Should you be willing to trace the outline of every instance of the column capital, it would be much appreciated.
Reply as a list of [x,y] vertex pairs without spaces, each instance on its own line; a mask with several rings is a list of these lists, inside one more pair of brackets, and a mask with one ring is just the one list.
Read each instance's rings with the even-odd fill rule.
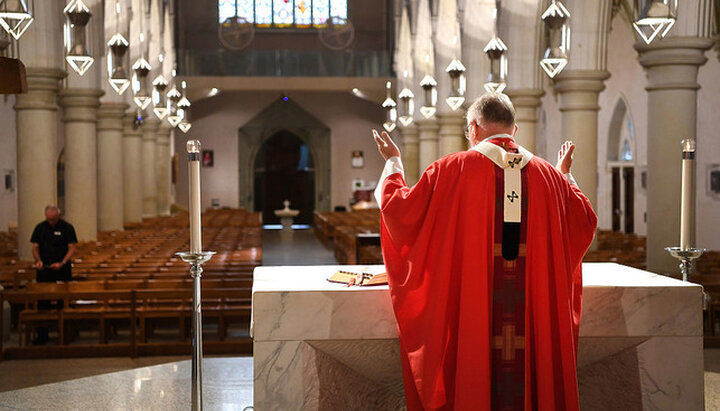
[[399,129],[403,137],[403,140],[406,141],[409,139],[415,141],[417,141],[419,130],[415,121],[407,126],[400,126]]
[[[436,140],[438,139],[437,133],[440,127],[438,120],[435,117],[430,119],[424,119],[418,122],[418,128],[420,132],[421,130],[420,137],[421,140],[425,139]],[[423,130],[426,133],[422,133]]]
[[49,68],[44,68],[28,67],[26,71],[28,87],[28,93],[22,94],[17,94],[16,99],[15,110],[46,110],[57,111],[56,97],[60,87],[60,82],[67,74],[64,70]]
[[97,110],[100,105],[99,99],[105,93],[98,89],[71,88],[62,90],[58,93],[60,106],[64,108],[63,122],[86,122],[95,123],[97,120]]
[[521,107],[536,108],[541,105],[541,98],[545,95],[545,91],[541,89],[527,88],[521,89],[511,89],[504,92],[511,100],[515,107]]
[[559,74],[555,82],[554,88],[561,96],[559,111],[581,110],[584,111],[599,111],[598,96],[605,87],[604,81],[610,77],[610,72],[599,70],[565,70]]
[[101,102],[97,112],[97,120],[98,118],[97,127],[98,131],[111,130],[123,130],[123,118],[128,107],[128,105],[124,103],[106,102]]
[[160,126],[161,122],[153,116],[154,117],[149,117],[143,121],[141,128],[140,126],[140,130],[143,136],[143,140],[152,140],[152,141],[156,140],[156,133]]
[[666,89],[690,89],[697,90],[701,87],[697,82],[697,72],[700,66],[704,65],[708,59],[704,54],[713,44],[713,40],[708,38],[686,37],[671,37],[654,43],[650,45],[637,43],[633,45],[639,54],[639,61],[648,73],[647,91]]
[[440,125],[447,124],[455,125],[459,123],[462,124],[464,123],[464,119],[463,112],[459,111],[455,111],[451,112],[437,113],[437,120]]
[[125,113],[122,120],[123,126],[123,138],[137,138],[141,137],[142,133],[140,127],[136,126],[136,119],[135,112],[131,111]]

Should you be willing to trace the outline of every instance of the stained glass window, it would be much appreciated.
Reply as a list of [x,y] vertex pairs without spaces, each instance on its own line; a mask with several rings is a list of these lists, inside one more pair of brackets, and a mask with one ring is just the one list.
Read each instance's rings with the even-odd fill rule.
[[273,27],[280,28],[284,27],[305,28],[321,28],[327,26],[327,20],[331,17],[339,17],[344,20],[337,19],[335,24],[342,23],[348,17],[347,0],[218,0],[218,15],[220,24],[224,22],[229,18],[236,16],[243,17],[248,21],[253,23],[258,27],[268,28]]

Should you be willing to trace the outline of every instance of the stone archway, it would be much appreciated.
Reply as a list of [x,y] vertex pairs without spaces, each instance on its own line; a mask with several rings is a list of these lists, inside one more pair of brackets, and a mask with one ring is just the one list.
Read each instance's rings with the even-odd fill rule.
[[331,192],[330,177],[331,164],[330,129],[324,124],[293,101],[279,98],[238,130],[239,182],[239,205],[249,210],[254,210],[255,201],[254,172],[255,160],[263,144],[269,139],[281,131],[290,133],[298,137],[308,147],[314,161],[315,187],[314,199],[315,209],[321,211],[328,211],[330,207]]

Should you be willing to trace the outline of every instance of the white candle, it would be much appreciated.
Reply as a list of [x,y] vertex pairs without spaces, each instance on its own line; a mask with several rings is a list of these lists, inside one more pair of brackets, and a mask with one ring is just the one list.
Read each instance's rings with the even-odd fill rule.
[[190,231],[190,253],[200,253],[202,249],[201,216],[200,166],[200,152],[201,144],[199,140],[190,140],[187,142],[188,162],[189,190],[189,209]]
[[681,250],[686,250],[692,247],[691,240],[693,221],[693,200],[695,149],[695,141],[691,139],[682,140],[682,177],[681,200],[681,215],[680,238],[680,246]]

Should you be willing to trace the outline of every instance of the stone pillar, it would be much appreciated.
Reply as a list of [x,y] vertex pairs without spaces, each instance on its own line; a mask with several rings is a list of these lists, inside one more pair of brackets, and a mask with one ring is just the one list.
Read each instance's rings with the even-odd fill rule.
[[65,128],[65,217],[74,227],[79,241],[93,241],[97,239],[97,151],[96,134],[97,112],[100,96],[104,93],[100,90],[81,88],[62,89],[59,94],[60,104],[63,108]]
[[457,111],[438,114],[439,124],[439,153],[438,158],[449,154],[466,150],[466,140],[464,130],[465,120],[463,116],[464,111],[459,110]]
[[538,108],[541,104],[541,98],[544,94],[544,90],[534,89],[523,89],[507,90],[506,93],[510,98],[516,110],[516,122],[518,129],[515,138],[516,142],[531,152],[535,153],[536,149],[536,142],[537,116]]
[[438,159],[438,136],[439,126],[436,118],[432,118],[430,119],[425,119],[418,122],[419,130],[419,174],[420,176],[431,163]]
[[157,194],[156,151],[156,143],[157,137],[156,133],[160,123],[154,116],[148,116],[142,126],[142,155],[141,155],[143,167],[142,188],[142,218],[153,217],[157,216]]
[[98,111],[97,136],[98,180],[98,231],[114,231],[123,230],[124,215],[123,168],[123,116],[129,105],[122,103],[103,102]]
[[640,54],[639,62],[646,69],[648,98],[647,115],[647,165],[648,169],[647,194],[647,270],[659,273],[679,273],[678,262],[665,251],[664,247],[679,245],[681,172],[681,139],[696,138],[697,114],[697,90],[701,87],[697,82],[698,68],[706,62],[705,51],[713,45],[710,39],[687,37],[670,37],[649,45],[637,43],[635,47]]
[[171,128],[162,126],[157,130],[156,161],[157,185],[157,213],[161,216],[169,216],[171,204],[171,159],[170,142]]
[[416,124],[413,123],[408,126],[400,128],[403,138],[402,160],[404,166],[407,184],[410,186],[414,185],[418,181],[419,173],[419,158],[418,129]]
[[599,94],[604,88],[604,81],[609,77],[609,73],[605,71],[589,70],[577,70],[571,71],[565,70],[556,78],[555,89],[560,95],[560,109],[562,116],[562,141],[569,140],[573,141],[577,147],[575,152],[572,173],[579,186],[595,208],[597,204],[598,168],[597,163],[598,141],[597,143],[599,106],[598,99]]
[[55,204],[57,200],[57,111],[56,100],[59,87],[59,80],[65,77],[65,72],[61,69],[28,67],[26,71],[28,87],[28,93],[16,95],[16,122],[17,132],[18,242],[19,258],[24,261],[33,260],[30,238],[35,225],[44,220],[44,207],[49,204]]
[[142,219],[143,193],[143,174],[141,129],[135,127],[135,117],[134,110],[125,114],[123,121],[123,153],[122,157],[123,169],[123,203],[124,225],[141,223]]

